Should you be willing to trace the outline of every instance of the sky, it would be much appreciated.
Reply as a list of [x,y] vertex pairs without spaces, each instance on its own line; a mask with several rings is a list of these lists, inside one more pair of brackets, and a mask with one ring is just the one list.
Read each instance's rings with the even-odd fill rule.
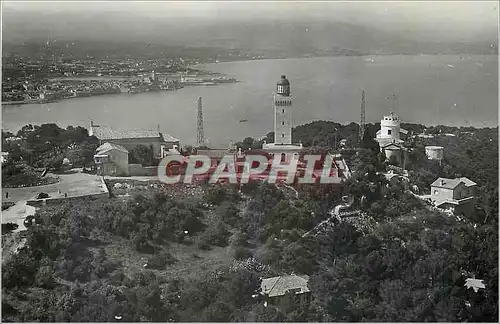
[[135,16],[139,19],[165,19],[179,17],[215,20],[228,19],[238,20],[265,19],[319,19],[344,21],[383,30],[419,32],[430,37],[445,34],[472,37],[485,31],[496,32],[498,28],[498,5],[496,1],[421,1],[417,2],[401,1],[370,2],[366,1],[334,2],[264,1],[243,1],[239,2],[219,1],[215,2],[207,1],[200,2],[194,1],[171,2],[145,1],[95,1],[79,2],[78,1],[3,1],[3,16],[7,17],[16,13],[30,12],[47,13],[96,13],[125,14]]

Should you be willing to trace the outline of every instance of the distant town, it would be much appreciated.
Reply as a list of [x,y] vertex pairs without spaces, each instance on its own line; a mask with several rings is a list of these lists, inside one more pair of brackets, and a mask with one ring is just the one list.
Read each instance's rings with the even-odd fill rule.
[[223,83],[231,83],[238,81],[220,74],[189,67],[202,63],[198,60],[178,58],[178,59],[98,59],[90,57],[84,60],[68,59],[61,57],[51,60],[42,59],[34,60],[15,55],[9,55],[4,60],[2,90],[2,104],[38,103],[73,98],[119,93],[139,93],[143,92],[176,90],[188,86],[211,86]]

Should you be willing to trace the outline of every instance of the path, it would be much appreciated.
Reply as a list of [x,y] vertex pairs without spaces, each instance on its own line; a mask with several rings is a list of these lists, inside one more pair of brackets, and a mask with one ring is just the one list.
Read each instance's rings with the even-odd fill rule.
[[[107,191],[100,178],[100,176],[78,172],[68,174],[64,174],[56,175],[61,179],[58,183],[40,186],[17,188],[2,188],[3,202],[15,202],[35,199],[38,194],[43,192],[49,194],[51,198],[57,198],[64,197],[65,193],[66,193],[68,197],[90,195],[102,193]],[[8,198],[4,198],[6,193],[8,193]]]
[[330,212],[330,217],[316,225],[315,227],[306,233],[302,235],[302,238],[306,237],[316,232],[327,224],[331,222],[334,218],[338,220],[338,222],[342,222],[342,217],[348,217],[356,215],[357,215],[361,212],[358,210],[346,212],[340,212],[341,209],[345,209],[350,208],[354,201],[354,199],[352,199],[348,202],[343,204],[336,205]]
[[27,201],[20,201],[13,206],[3,211],[2,212],[2,224],[7,223],[14,223],[18,225],[18,228],[12,232],[17,232],[22,231],[27,229],[24,225],[24,219],[28,216],[34,215],[37,208],[27,205]]
[[104,176],[104,179],[107,180],[115,180],[128,181],[132,180],[139,181],[160,181],[158,177],[156,176],[129,176],[125,177],[109,176]]

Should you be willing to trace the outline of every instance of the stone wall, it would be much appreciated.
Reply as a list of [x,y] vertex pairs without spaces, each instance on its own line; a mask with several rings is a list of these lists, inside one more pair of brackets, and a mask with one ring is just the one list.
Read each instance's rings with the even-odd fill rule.
[[15,205],[15,202],[2,202],[2,210],[7,209]]
[[144,167],[140,164],[129,164],[129,175],[132,176],[156,176],[157,174],[157,166],[154,166]]
[[90,197],[95,200],[101,200],[108,199],[110,196],[109,190],[104,180],[104,177],[100,177],[102,192],[98,192],[91,194],[82,195],[65,197],[59,197],[40,199],[28,200],[26,204],[35,207],[40,207],[44,205],[54,205],[63,203],[68,201],[80,199],[84,197]]

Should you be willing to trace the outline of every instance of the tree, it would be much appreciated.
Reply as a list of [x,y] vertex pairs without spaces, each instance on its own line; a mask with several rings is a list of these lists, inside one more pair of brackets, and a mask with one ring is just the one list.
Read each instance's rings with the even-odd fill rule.
[[156,269],[160,270],[165,268],[167,265],[171,265],[177,261],[171,254],[165,251],[165,252],[158,253],[150,257],[147,262],[147,268],[150,269]]
[[65,156],[71,161],[73,165],[78,167],[82,166],[84,167],[94,162],[94,157],[95,152],[98,147],[98,139],[94,137],[90,137],[82,142],[69,148]]
[[253,145],[255,140],[253,138],[249,137],[247,137],[241,142],[236,143],[236,147],[241,148],[241,149],[243,152],[248,150],[253,147],[251,146]]
[[48,265],[39,268],[37,271],[35,279],[35,285],[39,287],[44,288],[50,289],[54,287],[55,283],[54,276],[55,272],[53,267]]
[[129,155],[130,163],[137,163],[142,165],[143,166],[152,166],[156,164],[156,160],[154,151],[152,147],[150,147],[142,145],[138,145],[137,147],[129,152]]
[[214,246],[224,247],[228,245],[229,238],[231,234],[226,227],[224,223],[220,221],[209,225],[206,230],[202,235],[202,241]]
[[293,243],[286,246],[283,250],[281,265],[284,270],[288,273],[311,274],[314,272],[316,262],[312,253],[298,243]]
[[229,202],[221,205],[218,209],[218,213],[221,217],[222,221],[232,226],[235,226],[240,219],[239,216],[239,210],[235,204],[231,202]]

